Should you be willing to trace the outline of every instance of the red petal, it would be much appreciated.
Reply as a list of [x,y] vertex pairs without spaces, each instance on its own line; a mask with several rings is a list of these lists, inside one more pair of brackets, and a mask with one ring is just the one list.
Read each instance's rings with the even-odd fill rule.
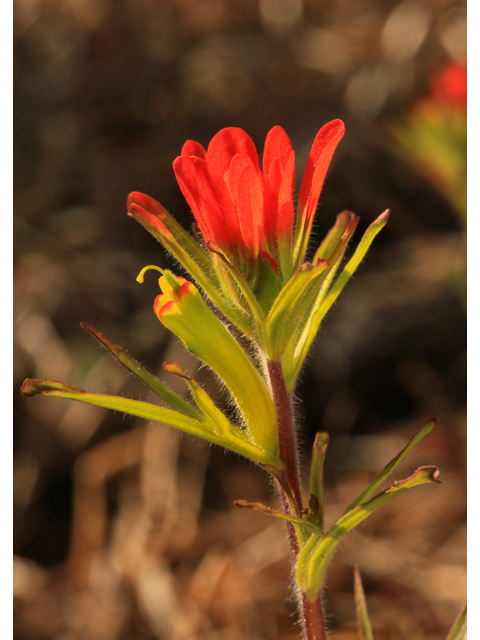
[[278,235],[284,237],[291,237],[292,235],[294,220],[294,211],[293,198],[295,183],[295,154],[292,150],[284,172],[283,177],[278,196],[278,214],[276,227]]
[[249,156],[243,153],[239,153],[234,156],[231,162],[229,174],[229,179],[232,197],[236,205],[243,243],[257,254],[260,248],[263,234],[264,212],[264,197],[263,188],[259,173]]
[[278,158],[274,158],[271,164],[270,163],[268,174],[266,173],[264,174],[267,179],[268,184],[272,192],[273,193],[278,196],[282,180],[283,175],[283,171],[280,164],[280,160]]
[[170,239],[174,239],[171,233],[159,219],[158,217],[150,213],[145,209],[135,203],[130,203],[128,210],[128,215],[134,217],[132,213],[135,213],[146,220],[149,223],[158,230],[160,234]]
[[161,319],[163,313],[171,309],[178,303],[163,294],[159,294],[155,299],[153,307],[154,308],[154,312],[159,319]]
[[176,375],[180,377],[190,379],[184,375],[180,365],[176,362],[164,362],[163,364],[163,368],[169,373]]
[[184,281],[180,288],[179,292],[180,300],[183,301],[184,297],[190,296],[195,288],[194,284],[192,282],[188,281]]
[[150,213],[157,216],[162,217],[163,213],[165,210],[162,205],[148,195],[138,192],[133,192],[128,196],[127,203],[127,209],[130,214],[132,204],[137,204],[144,209],[146,209]]
[[324,125],[318,133],[314,141],[306,166],[300,190],[299,199],[299,209],[304,217],[308,220],[312,217],[315,211],[326,174],[334,152],[345,131],[344,123],[340,120],[335,120]]
[[173,166],[179,185],[185,197],[191,208],[206,241],[213,240],[221,246],[231,247],[240,241],[240,231],[236,214],[229,191],[222,176],[213,169],[206,161],[196,157],[181,156],[174,161]]
[[231,127],[223,129],[213,137],[208,147],[207,154],[207,159],[216,169],[223,176],[229,168],[232,158],[238,153],[245,153],[250,157],[256,169],[259,169],[258,155],[254,143],[248,134],[240,128]]
[[289,138],[284,130],[279,126],[275,126],[267,135],[264,148],[263,163],[263,171],[265,176],[268,176],[270,172],[270,167],[275,159],[279,159],[282,174],[287,164],[293,149]]
[[273,237],[276,237],[278,213],[278,197],[282,181],[283,173],[280,165],[280,161],[278,158],[274,158],[270,166],[268,176],[265,176],[266,192],[268,205],[267,205],[264,223],[264,234],[267,240]]
[[195,156],[206,160],[206,151],[203,146],[199,143],[191,140],[187,140],[184,144],[181,151],[181,156]]

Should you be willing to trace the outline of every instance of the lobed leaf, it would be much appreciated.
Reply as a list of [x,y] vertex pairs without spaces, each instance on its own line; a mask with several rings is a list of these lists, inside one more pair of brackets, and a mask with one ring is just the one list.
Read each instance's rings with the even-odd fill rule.
[[355,527],[377,509],[400,493],[406,490],[422,484],[440,482],[438,468],[433,466],[428,466],[417,469],[409,478],[394,483],[390,488],[374,497],[367,502],[351,510],[343,516],[335,523],[324,537],[320,538],[311,537],[300,552],[297,565],[297,581],[301,589],[306,592],[309,597],[315,596],[322,587],[330,561],[343,538]]
[[317,536],[322,534],[318,527],[303,519],[291,516],[281,512],[272,509],[258,502],[252,503],[245,500],[237,500],[233,503],[240,508],[248,508],[286,521],[303,528],[312,533],[316,534]]
[[388,477],[406,457],[416,444],[422,440],[426,435],[430,433],[437,424],[435,419],[431,419],[425,423],[411,439],[403,450],[388,463],[382,471],[367,489],[346,508],[345,513],[367,501]]
[[[318,331],[320,324],[363,259],[375,237],[385,225],[388,220],[389,211],[387,210],[378,217],[367,229],[354,254],[328,292],[320,298],[321,302],[315,308],[303,330],[301,335],[296,344],[293,361],[288,368],[287,375],[287,385],[290,391],[293,389],[297,376],[314,339]],[[334,265],[336,269],[339,265]]]
[[163,364],[165,370],[184,379],[189,388],[193,398],[196,404],[200,410],[207,418],[218,436],[223,436],[235,430],[235,428],[226,417],[216,406],[210,397],[198,383],[184,374],[179,364],[174,362],[167,362]]
[[119,364],[120,364],[141,380],[161,399],[168,403],[174,409],[194,419],[197,419],[198,414],[192,406],[162,383],[158,378],[149,372],[135,360],[119,347],[109,340],[99,332],[89,325],[85,323],[81,323],[82,328],[86,330],[112,354]]
[[77,401],[118,411],[170,426],[191,434],[205,439],[213,443],[224,447],[260,464],[266,464],[278,467],[280,463],[271,453],[260,448],[250,441],[247,433],[240,429],[233,433],[218,435],[205,417],[198,413],[198,419],[194,419],[172,410],[140,401],[121,397],[102,394],[90,393],[80,388],[64,384],[57,381],[41,379],[26,379],[21,389],[23,395],[29,397],[39,395],[58,397]]

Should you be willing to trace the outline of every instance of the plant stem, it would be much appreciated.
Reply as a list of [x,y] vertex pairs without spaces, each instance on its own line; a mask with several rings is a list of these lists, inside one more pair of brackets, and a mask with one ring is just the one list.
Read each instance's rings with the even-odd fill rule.
[[[301,517],[303,509],[299,477],[300,478],[294,425],[291,398],[286,388],[281,363],[277,362],[267,361],[267,369],[271,385],[277,413],[280,456],[285,466],[285,478],[291,490],[293,503],[279,482],[280,491],[285,511],[288,515],[293,511],[297,517]],[[305,636],[305,640],[327,640],[321,597],[321,592],[313,599],[308,598],[304,592],[298,591],[298,599]],[[300,544],[294,527],[291,523],[287,523],[287,527],[293,562],[295,565],[300,549]]]
[[312,600],[308,598],[306,594],[302,592],[301,596],[302,600],[301,604],[302,608],[302,615],[305,635],[307,640],[327,640],[321,597],[321,593],[317,594],[316,598]]
[[296,510],[295,516],[300,517],[302,510],[302,500],[299,480],[298,463],[296,443],[291,404],[291,399],[285,385],[281,364],[280,362],[267,361],[267,367],[273,393],[277,414],[280,457],[285,465],[285,473],[286,479],[292,490],[295,501],[294,509]]

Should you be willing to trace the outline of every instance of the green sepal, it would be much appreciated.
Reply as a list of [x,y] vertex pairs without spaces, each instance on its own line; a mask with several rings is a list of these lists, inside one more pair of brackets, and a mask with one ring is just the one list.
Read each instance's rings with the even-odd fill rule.
[[198,383],[184,374],[179,364],[175,362],[167,362],[162,365],[166,371],[182,378],[189,388],[193,398],[198,408],[205,416],[209,421],[217,436],[223,436],[239,428],[232,425],[226,417],[215,405],[213,401],[210,397],[198,384]]
[[321,531],[323,531],[324,525],[323,477],[323,470],[325,457],[329,441],[329,437],[328,433],[322,432],[317,432],[312,449],[312,458],[310,476],[310,489],[309,512],[309,518],[318,525]]
[[[159,219],[166,228],[180,250],[184,252],[186,257],[191,260],[215,283],[215,275],[212,271],[210,258],[208,252],[195,241],[163,206],[152,198],[140,193],[134,192],[129,195],[127,203],[127,207],[129,214],[135,217],[135,213],[141,215],[140,208]],[[157,237],[159,227],[157,226],[157,231],[154,235],[163,245],[163,240]],[[177,259],[183,264],[182,260],[174,254]],[[186,270],[190,270],[185,264]]]
[[325,536],[316,538],[312,535],[300,552],[297,564],[297,581],[300,587],[311,598],[317,594],[322,587],[330,561],[342,540],[352,529],[380,507],[403,491],[425,483],[439,482],[439,469],[433,465],[418,468],[409,478],[396,482],[388,489],[382,492],[367,502],[353,509],[340,518],[331,528]]
[[182,398],[172,391],[155,376],[149,372],[119,347],[109,340],[99,332],[89,325],[85,323],[81,323],[82,328],[86,330],[111,353],[118,363],[123,366],[148,386],[154,394],[167,403],[174,409],[193,419],[197,419],[198,414],[192,406]]
[[256,329],[257,338],[261,345],[265,330],[265,318],[261,307],[249,285],[243,276],[232,264],[220,247],[212,242],[208,242],[208,249],[221,261],[221,267],[225,269],[229,277],[233,280],[244,299],[243,306],[249,315],[253,318]]
[[[159,219],[159,216],[149,212],[141,206],[133,202],[129,206],[130,216],[136,220],[160,242],[182,265],[205,292],[214,304],[225,317],[243,332],[249,335],[252,329],[252,324],[247,314],[237,307],[229,303],[228,298],[223,295],[208,252],[198,245],[169,214]],[[166,221],[171,229],[175,229],[175,236],[167,227]],[[186,245],[182,244],[185,239]]]
[[344,211],[337,216],[335,224],[329,231],[320,245],[313,260],[324,259],[333,264],[344,249],[349,240],[353,235],[360,217],[348,211]]
[[304,360],[297,358],[302,352],[303,344],[308,335],[308,328],[312,318],[323,300],[332,283],[337,271],[341,264],[346,247],[354,232],[358,223],[359,217],[350,212],[346,211],[337,216],[336,222],[323,241],[315,254],[314,261],[325,258],[331,265],[325,275],[316,285],[309,288],[301,303],[299,310],[299,316],[301,320],[297,325],[291,340],[288,344],[282,362],[288,387],[291,392]]
[[304,529],[318,536],[323,533],[314,525],[305,519],[294,517],[272,509],[258,502],[252,503],[245,500],[235,500],[234,504],[239,507],[244,508],[248,508],[274,517],[291,523]]
[[246,432],[240,429],[236,429],[236,433],[231,433],[218,436],[206,417],[199,413],[196,420],[172,410],[132,399],[102,394],[90,393],[80,388],[64,384],[56,381],[42,379],[38,380],[26,379],[21,389],[22,394],[28,397],[40,395],[64,398],[118,411],[170,426],[206,440],[235,452],[259,464],[270,465],[277,467],[281,465],[276,456],[260,448],[250,441]]
[[267,317],[267,351],[269,359],[273,361],[278,361],[301,320],[299,316],[299,308],[309,287],[324,276],[329,266],[328,262],[324,260],[319,260],[314,264],[306,263],[299,267],[278,295]]
[[446,639],[447,640],[467,640],[467,604],[465,604],[455,621]]
[[267,252],[261,252],[259,258],[258,275],[255,288],[255,295],[262,309],[264,316],[267,316],[273,304],[281,289],[281,281],[274,267],[275,262]]
[[[323,296],[324,288],[320,297],[320,303],[315,304],[300,337],[295,340],[295,350],[289,361],[285,362],[284,368],[287,387],[290,391],[293,389],[301,367],[317,334],[320,324],[363,259],[375,237],[388,221],[389,211],[387,210],[378,217],[367,229],[352,257],[342,271],[331,288]],[[337,268],[342,255],[332,267]],[[326,283],[332,282],[327,273]]]
[[365,595],[359,569],[357,565],[354,566],[354,592],[356,608],[357,625],[361,640],[374,640],[373,633],[368,613]]
[[166,296],[159,296],[155,304],[156,313],[162,323],[182,340],[187,349],[210,367],[223,381],[237,405],[253,442],[258,446],[275,456],[278,449],[276,412],[272,397],[266,384],[259,372],[240,345],[221,321],[207,306],[199,292],[191,282],[185,282],[181,288],[181,294],[178,300],[163,301]]
[[396,456],[386,465],[382,471],[366,490],[351,503],[346,509],[344,513],[347,513],[354,508],[368,501],[375,492],[393,472],[406,457],[416,444],[417,444],[428,434],[434,429],[437,423],[435,419],[430,419],[419,429],[400,453]]
[[319,287],[310,287],[305,296],[301,302],[300,311],[301,322],[297,323],[296,329],[282,356],[282,368],[284,375],[287,388],[289,392],[293,392],[297,378],[304,360],[308,352],[303,352],[304,343],[308,333],[308,328],[312,317],[315,312],[315,304],[323,299],[330,286],[341,263],[343,258],[343,253],[332,266],[328,270],[324,277],[319,283]]

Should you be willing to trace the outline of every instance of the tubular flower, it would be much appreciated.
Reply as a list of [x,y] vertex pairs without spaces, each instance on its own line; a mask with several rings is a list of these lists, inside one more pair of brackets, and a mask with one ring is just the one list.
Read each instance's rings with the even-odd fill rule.
[[[288,136],[279,125],[270,130],[266,138],[261,166],[253,140],[240,128],[225,128],[214,136],[206,149],[197,142],[187,141],[173,164],[175,176],[197,222],[195,238],[188,234],[160,204],[145,194],[131,193],[128,200],[128,212],[158,239],[185,268],[219,311],[272,361],[280,361],[292,389],[302,364],[322,320],[365,253],[376,234],[386,222],[388,214],[384,214],[369,228],[356,253],[343,272],[338,271],[359,218],[350,212],[343,212],[316,252],[311,263],[305,261],[314,215],[328,168],[334,152],[344,133],[343,121],[335,120],[321,127],[312,145],[298,195],[298,206],[294,208],[295,154]],[[167,325],[187,318],[184,300],[189,300],[193,285],[186,282],[178,285],[178,291],[164,292],[157,300],[155,307],[158,318]],[[200,329],[192,317],[192,324],[176,333],[191,350]]]
[[268,134],[265,142],[262,170],[260,166],[257,151],[251,138],[240,128],[225,128],[214,136],[206,150],[198,143],[188,140],[182,148],[181,156],[174,161],[173,167],[180,187],[193,212],[207,246],[216,245],[247,275],[253,272],[260,258],[266,254],[275,261],[276,265],[280,262],[282,275],[290,276],[295,262],[297,267],[303,260],[314,214],[326,173],[334,151],[344,132],[344,125],[339,119],[325,125],[316,136],[301,185],[296,224],[296,256],[294,256],[293,238],[295,217],[293,199],[295,180],[295,154],[288,136],[280,126],[276,126]]
[[154,311],[158,319],[183,342],[188,349],[214,371],[224,383],[231,395],[254,443],[266,451],[274,451],[276,447],[276,419],[275,410],[271,396],[259,372],[240,345],[224,325],[207,306],[196,287],[190,282],[167,271],[154,266],[148,266],[143,269],[136,280],[143,282],[144,272],[152,268],[162,271],[158,282],[162,293],[154,301]]
[[[143,194],[131,193],[128,203],[129,213],[150,230],[188,268],[182,256],[176,255],[179,249],[194,261],[213,262],[215,269],[219,258],[230,263],[254,289],[260,273],[273,270],[280,283],[284,284],[304,259],[315,211],[328,167],[336,147],[345,132],[343,122],[335,120],[321,127],[314,141],[307,163],[300,190],[296,215],[293,200],[295,180],[295,154],[286,132],[278,125],[267,134],[261,169],[256,148],[248,134],[241,129],[233,127],[223,129],[213,137],[207,149],[197,142],[187,140],[173,166],[178,183],[194,215],[208,252],[192,246],[193,241],[158,203]],[[221,282],[224,276],[217,273]]]

